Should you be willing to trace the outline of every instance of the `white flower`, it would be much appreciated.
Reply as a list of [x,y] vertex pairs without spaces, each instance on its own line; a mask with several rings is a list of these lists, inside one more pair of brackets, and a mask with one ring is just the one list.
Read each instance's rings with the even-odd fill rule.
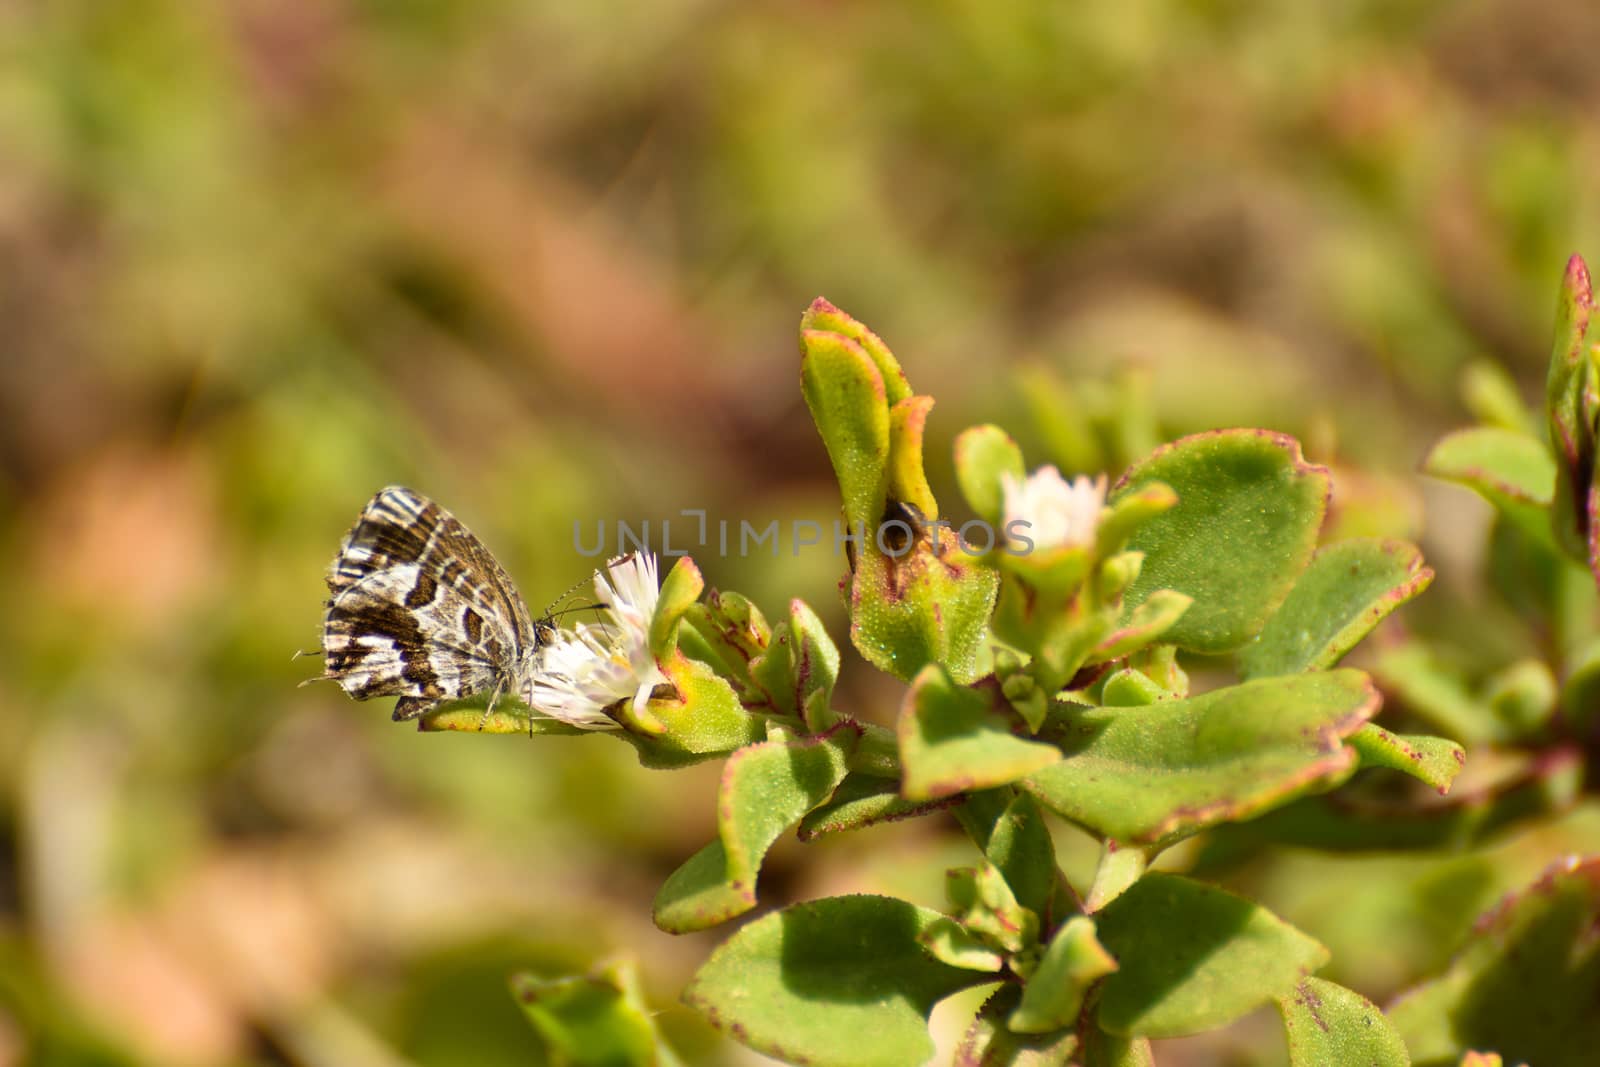
[[574,629],[559,631],[543,648],[521,696],[533,711],[584,728],[616,728],[619,724],[604,710],[626,698],[636,712],[641,711],[656,685],[666,681],[649,650],[649,630],[659,596],[656,562],[651,554],[640,552],[612,560],[595,577],[596,596],[604,610],[605,620],[595,624],[579,623]]
[[1019,479],[1005,471],[1001,476],[1005,533],[1009,537],[1022,532],[1034,542],[1035,551],[1063,547],[1089,547],[1093,545],[1107,491],[1107,479],[1103,474],[1093,478],[1079,476],[1069,484],[1054,466],[1044,466],[1025,479]]

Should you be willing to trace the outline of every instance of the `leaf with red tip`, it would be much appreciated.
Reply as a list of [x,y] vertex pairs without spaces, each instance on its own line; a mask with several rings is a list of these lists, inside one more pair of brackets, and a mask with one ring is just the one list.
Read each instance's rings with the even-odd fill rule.
[[1445,972],[1402,997],[1391,1008],[1388,1015],[1419,1063],[1448,1062],[1473,1049],[1495,1049],[1509,1061],[1557,1067],[1591,1064],[1600,1042],[1600,938],[1600,858],[1571,858],[1557,863],[1523,892],[1510,896],[1477,922],[1472,939]]
[[718,791],[718,838],[671,874],[655,898],[654,917],[657,926],[671,933],[685,933],[721,923],[755,907],[757,874],[765,854],[777,839],[807,812],[827,798],[845,777],[847,761],[861,735],[854,723],[842,723],[827,735],[790,742],[770,741],[740,749],[728,759]]
[[1324,1067],[1331,1064],[1347,1064],[1365,1067],[1410,1067],[1411,1059],[1399,1034],[1376,1006],[1353,991],[1322,979],[1307,978],[1290,995],[1277,998],[1276,1002],[1287,1032],[1291,1067]]
[[1191,1034],[1223,1026],[1275,997],[1287,995],[1309,974],[1328,962],[1328,949],[1258,905],[1213,887],[1172,874],[1149,873],[1097,914],[1098,940],[1118,963],[1120,968],[1103,981],[1098,1010],[1099,1026],[1113,1034],[1159,1038]]
[[1066,758],[1035,773],[1022,784],[1046,806],[1103,837],[1140,844],[1163,840],[1222,822],[1246,819],[1310,792],[1337,784],[1357,766],[1356,754],[1342,743],[1378,710],[1380,698],[1363,671],[1343,670],[1262,679],[1192,697],[1135,707],[1065,707],[1045,733],[1062,747]]
[[1170,589],[1193,597],[1193,604],[1162,638],[1185,649],[1209,653],[1231,652],[1255,637],[1311,560],[1331,487],[1327,469],[1306,462],[1295,439],[1265,430],[1235,430],[1198,434],[1164,446],[1130,469],[1111,495],[1113,509],[1123,498],[1159,481],[1176,494],[1176,505],[1145,519],[1128,541],[1128,547],[1145,553],[1140,573],[1126,593],[1127,604],[1133,608],[1159,590]]
[[1014,782],[1060,759],[1061,753],[1054,746],[1026,740],[1013,734],[1014,720],[996,687],[973,688],[957,685],[943,669],[933,664],[918,674],[904,700],[897,724],[903,768],[902,795],[912,801],[932,800],[971,790],[986,789]]
[[1434,576],[1416,547],[1404,541],[1356,539],[1323,547],[1297,581],[1284,602],[1258,635],[1238,656],[1242,675],[1248,678],[1287,674],[1332,667],[1392,612],[1427,588]]
[[934,1003],[963,988],[993,980],[986,973],[949,966],[933,957],[922,944],[921,937],[944,916],[901,900],[878,896],[848,896],[818,900],[784,909],[747,924],[717,949],[697,973],[682,998],[717,1027],[745,1045],[786,1062],[825,1067],[900,1067],[927,1062],[936,1050],[926,1024]]
[[1595,513],[1597,505],[1594,480],[1596,456],[1595,417],[1600,407],[1600,376],[1586,347],[1586,334],[1595,304],[1589,273],[1582,257],[1575,255],[1568,262],[1558,303],[1556,327],[1546,386],[1546,412],[1550,438],[1559,462],[1552,520],[1558,543],[1576,559],[1585,560],[1595,570]]
[[898,362],[882,339],[863,324],[822,297],[818,297],[802,316],[801,331],[822,331],[840,334],[857,344],[873,361],[884,384],[886,401],[891,406],[899,403],[912,395],[912,390]]

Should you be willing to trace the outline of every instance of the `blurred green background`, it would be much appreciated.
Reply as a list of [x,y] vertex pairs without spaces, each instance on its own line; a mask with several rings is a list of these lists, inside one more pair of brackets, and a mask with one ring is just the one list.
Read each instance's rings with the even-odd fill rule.
[[[571,522],[661,520],[689,507],[732,519],[832,522],[838,495],[797,389],[796,319],[822,293],[890,342],[919,392],[934,394],[929,465],[950,504],[949,441],[973,421],[1014,429],[1032,460],[1112,470],[1159,438],[1241,423],[1293,431],[1336,470],[1335,530],[1419,537],[1441,580],[1406,618],[1472,617],[1485,509],[1413,473],[1429,440],[1464,417],[1457,381],[1474,360],[1498,361],[1536,395],[1565,257],[1600,247],[1600,10],[1582,0],[1348,0],[1314,5],[1215,0],[849,2],[279,0],[0,4],[0,771],[0,1065],[510,1065],[542,1062],[503,985],[512,968],[558,974],[624,949],[638,954],[663,1026],[691,1063],[761,1063],[707,1031],[674,998],[717,936],[672,939],[649,926],[649,901],[661,879],[711,835],[715,768],[648,773],[611,740],[418,735],[328,685],[308,687],[327,564],[341,536],[377,487],[399,481],[437,497],[484,537],[538,608],[584,576]],[[1376,917],[1337,908],[1332,860],[1290,855],[1253,874],[1247,888],[1336,948],[1333,976],[1381,999],[1452,948],[1415,931],[1453,907],[1465,916],[1573,840],[1600,843],[1599,821],[1583,816],[1557,840],[1511,843],[1489,860],[1371,860],[1419,891]],[[934,818],[775,852],[764,875],[764,902],[875,888],[938,905],[943,867],[968,855]],[[778,559],[698,557],[711,584],[744,591],[775,616],[794,594],[816,604],[842,641],[835,555],[786,549]],[[1281,1057],[1270,1017],[1156,1050],[1161,1063],[1271,1063]],[[842,703],[883,721],[899,691],[848,653]],[[1141,432],[1061,440],[1112,409],[1140,412]],[[1069,874],[1086,876],[1084,843],[1062,830]]]

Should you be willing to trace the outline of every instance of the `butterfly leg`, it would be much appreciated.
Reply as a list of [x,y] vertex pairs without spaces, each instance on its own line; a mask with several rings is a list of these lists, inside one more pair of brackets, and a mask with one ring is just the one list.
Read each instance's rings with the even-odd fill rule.
[[499,700],[506,690],[504,681],[498,681],[490,696],[483,714],[480,719],[478,726],[478,731],[483,732]]

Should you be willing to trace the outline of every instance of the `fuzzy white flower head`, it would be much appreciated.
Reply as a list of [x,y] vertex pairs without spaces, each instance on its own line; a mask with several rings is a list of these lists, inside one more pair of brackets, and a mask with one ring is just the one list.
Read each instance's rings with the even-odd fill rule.
[[595,591],[606,618],[598,624],[579,623],[574,629],[559,631],[543,649],[522,696],[533,712],[585,728],[615,728],[619,724],[604,710],[622,700],[630,700],[634,711],[641,711],[656,685],[666,681],[649,650],[649,629],[660,594],[655,557],[641,552],[610,561],[595,577]]
[[1044,466],[1022,480],[1007,472],[1001,474],[1005,528],[1009,536],[1015,522],[1025,524],[1017,528],[1034,541],[1035,551],[1063,547],[1088,547],[1093,545],[1107,491],[1107,479],[1103,474],[1093,478],[1079,476],[1069,484],[1054,466]]

